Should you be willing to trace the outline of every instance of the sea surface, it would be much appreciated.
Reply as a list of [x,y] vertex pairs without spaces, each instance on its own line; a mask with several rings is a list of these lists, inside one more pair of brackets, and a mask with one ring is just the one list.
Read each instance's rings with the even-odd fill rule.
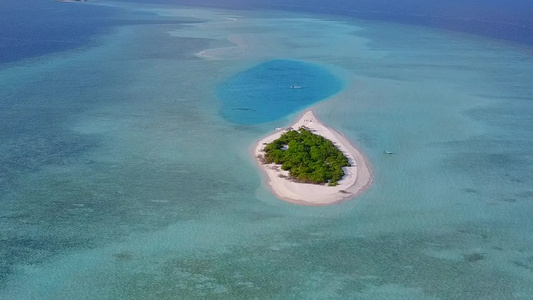
[[[184,0],[152,0],[151,3],[172,3],[205,7],[213,7],[231,9],[262,10],[278,10],[340,16],[362,19],[414,25],[474,34],[524,44],[533,45],[533,3],[528,0],[431,0],[359,0],[355,1],[335,0],[326,1],[321,0]],[[142,3],[147,0],[120,0],[122,1]]]
[[290,60],[276,59],[262,63],[238,74],[221,84],[218,88],[218,97],[221,102],[221,115],[231,122],[238,124],[254,124],[274,121],[296,112],[300,111],[304,108],[329,97],[340,91],[342,87],[342,82],[332,74],[313,64]]
[[[39,2],[43,10],[25,3],[3,3],[0,26],[0,299],[501,299],[533,299],[533,183],[533,55],[530,46],[434,28],[309,12],[251,9],[241,10],[123,2],[71,3]],[[286,126],[309,106],[328,125],[342,132],[366,154],[374,170],[374,185],[359,198],[337,205],[321,207],[298,206],[276,199],[266,187],[250,153],[252,144],[278,127]]]

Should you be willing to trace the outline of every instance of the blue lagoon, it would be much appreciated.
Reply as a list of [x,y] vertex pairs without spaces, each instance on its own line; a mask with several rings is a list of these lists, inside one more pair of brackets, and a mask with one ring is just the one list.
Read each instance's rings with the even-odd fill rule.
[[340,80],[326,70],[310,63],[288,60],[278,59],[264,62],[229,79],[218,88],[218,95],[222,102],[221,114],[230,121],[239,124],[254,124],[274,121],[295,113],[321,100],[328,98],[341,90],[342,84]]

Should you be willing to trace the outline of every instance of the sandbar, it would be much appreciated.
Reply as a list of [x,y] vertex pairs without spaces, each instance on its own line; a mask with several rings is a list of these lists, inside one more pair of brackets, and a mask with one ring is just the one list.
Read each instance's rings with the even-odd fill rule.
[[[252,148],[254,157],[260,168],[266,176],[266,182],[269,188],[279,199],[300,205],[319,206],[335,204],[357,197],[370,187],[372,183],[372,171],[371,166],[365,156],[340,133],[322,123],[315,115],[312,110],[307,110],[303,114],[296,122],[286,128],[277,128],[275,132],[259,140]],[[280,165],[270,164],[263,164],[260,159],[264,154],[263,150],[265,145],[277,139],[285,132],[291,128],[296,130],[303,126],[308,128],[315,134],[320,135],[329,140],[347,157],[351,165],[350,167],[344,167],[345,176],[339,181],[337,186],[329,186],[326,184],[321,185],[297,182],[288,178],[288,171],[281,170]]]

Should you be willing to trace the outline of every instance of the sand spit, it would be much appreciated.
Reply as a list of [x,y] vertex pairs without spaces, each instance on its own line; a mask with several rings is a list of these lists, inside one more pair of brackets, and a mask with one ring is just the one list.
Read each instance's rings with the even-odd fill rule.
[[[312,111],[308,110],[293,124],[288,128],[282,129],[278,129],[272,134],[258,141],[253,148],[253,154],[259,166],[267,176],[267,182],[270,189],[278,198],[296,204],[315,206],[329,205],[355,198],[369,188],[372,182],[371,166],[360,151],[356,148],[340,133],[326,126],[317,119]],[[349,159],[351,166],[343,168],[346,175],[340,180],[338,185],[333,187],[325,185],[321,185],[301,183],[288,179],[288,172],[283,170],[278,166],[274,164],[262,164],[260,160],[264,153],[263,151],[265,144],[272,142],[279,137],[290,128],[297,129],[303,126],[307,127],[316,134],[320,135],[334,143],[345,155]]]

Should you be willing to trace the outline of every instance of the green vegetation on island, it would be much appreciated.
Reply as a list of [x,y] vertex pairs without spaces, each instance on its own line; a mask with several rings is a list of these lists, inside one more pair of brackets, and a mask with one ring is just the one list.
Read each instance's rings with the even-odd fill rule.
[[331,141],[313,133],[308,129],[303,127],[298,130],[290,130],[282,134],[281,137],[270,143],[265,146],[264,163],[273,163],[281,165],[281,169],[289,171],[290,178],[306,183],[322,184],[327,183],[331,186],[335,186],[344,175],[343,167],[350,166],[348,159]]

